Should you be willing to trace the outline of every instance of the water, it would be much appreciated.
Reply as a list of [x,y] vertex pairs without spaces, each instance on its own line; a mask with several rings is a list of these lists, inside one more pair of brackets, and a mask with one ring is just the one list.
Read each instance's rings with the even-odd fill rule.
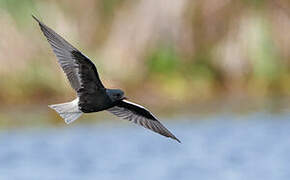
[[197,121],[198,117],[188,118],[180,118],[174,121],[165,121],[166,126],[174,132],[182,142],[181,144],[130,124],[113,121],[106,123],[94,125],[87,125],[75,124],[61,128],[55,128],[22,130],[18,129],[0,132],[0,180],[94,180],[98,179],[103,180],[129,179],[148,180],[161,179],[172,180],[203,179],[226,180],[288,180],[290,176],[290,119],[287,114],[274,115],[258,113],[240,117],[233,115],[221,115]]

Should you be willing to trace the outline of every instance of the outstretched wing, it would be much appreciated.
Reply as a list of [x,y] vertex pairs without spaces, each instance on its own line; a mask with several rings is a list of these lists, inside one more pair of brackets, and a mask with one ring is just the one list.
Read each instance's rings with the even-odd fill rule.
[[59,35],[36,18],[36,17],[32,17],[38,22],[43,33],[52,47],[53,51],[58,59],[59,63],[66,75],[73,89],[78,92],[82,89],[83,90],[95,90],[99,88],[104,88],[104,87],[100,79],[96,68],[94,64],[84,55]]
[[156,117],[145,108],[139,105],[126,100],[122,100],[115,106],[107,110],[108,111],[115,115],[124,119],[126,119],[144,127],[162,135],[176,140],[180,143],[180,140],[177,138],[166,128],[156,119]]

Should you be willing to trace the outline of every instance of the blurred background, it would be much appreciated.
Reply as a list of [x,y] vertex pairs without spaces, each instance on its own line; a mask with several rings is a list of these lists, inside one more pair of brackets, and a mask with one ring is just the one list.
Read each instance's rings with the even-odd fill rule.
[[[0,0],[0,161],[0,179],[133,179],[230,179],[288,179],[290,175],[290,130],[290,97],[290,1],[286,0],[182,0],[176,1],[158,0],[15,0]],[[97,67],[103,82],[108,88],[121,88],[131,100],[150,108],[160,119],[183,143],[181,145],[129,123],[121,121],[105,112],[86,115],[68,127],[59,116],[46,105],[71,101],[75,95],[58,64],[56,58],[38,26],[31,16],[33,14],[93,60]]]

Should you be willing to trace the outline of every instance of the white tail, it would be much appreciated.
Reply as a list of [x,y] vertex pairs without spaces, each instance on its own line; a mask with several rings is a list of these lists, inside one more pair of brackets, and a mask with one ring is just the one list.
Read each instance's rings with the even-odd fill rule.
[[67,124],[68,124],[74,121],[79,118],[82,114],[82,113],[79,109],[78,103],[79,99],[80,98],[76,98],[76,99],[70,102],[60,104],[50,105],[49,106],[49,107],[55,110],[64,120]]

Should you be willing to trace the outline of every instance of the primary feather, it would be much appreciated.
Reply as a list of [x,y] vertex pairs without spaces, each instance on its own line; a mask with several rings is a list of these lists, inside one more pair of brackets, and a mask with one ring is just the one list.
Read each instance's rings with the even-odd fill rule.
[[172,134],[167,128],[162,125],[152,113],[142,106],[126,100],[122,100],[115,106],[107,110],[108,111],[113,114],[119,117],[133,122],[157,133],[162,135],[176,140],[180,143],[181,141]]
[[66,75],[73,89],[77,92],[84,87],[86,90],[86,86],[92,87],[96,89],[100,88],[104,88],[104,87],[100,79],[96,68],[92,62],[84,55],[80,51],[74,47],[54,31],[50,28],[44,24],[35,17],[32,17],[38,22],[43,33],[47,39],[53,50],[57,58],[59,63]]

